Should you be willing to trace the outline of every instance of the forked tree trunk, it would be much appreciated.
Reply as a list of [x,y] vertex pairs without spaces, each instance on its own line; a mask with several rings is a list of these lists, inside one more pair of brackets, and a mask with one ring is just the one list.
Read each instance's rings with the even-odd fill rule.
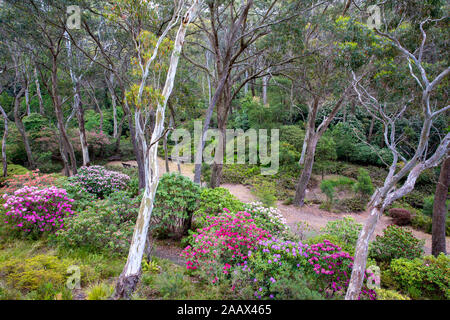
[[6,145],[8,134],[8,119],[7,115],[2,107],[0,105],[0,114],[1,112],[3,119],[4,117],[4,131],[2,141],[2,152],[3,172],[3,177],[7,177],[7,160],[6,149]]
[[[164,88],[162,92],[163,102],[158,105],[156,116],[156,121],[151,140],[151,144],[148,150],[144,150],[144,159],[146,175],[148,177],[135,228],[129,252],[128,258],[123,271],[117,283],[115,293],[115,298],[129,298],[134,291],[140,277],[141,269],[141,264],[146,242],[149,225],[155,196],[159,181],[158,170],[158,160],[157,155],[158,143],[164,130],[164,120],[167,101],[172,92],[180,55],[188,25],[195,19],[200,3],[196,0],[183,18],[176,37]],[[139,136],[143,133],[139,131]]]
[[432,254],[437,257],[441,252],[446,254],[446,216],[448,212],[447,202],[447,198],[450,182],[450,151],[446,158],[441,167],[440,177],[436,187],[433,209],[432,226]]

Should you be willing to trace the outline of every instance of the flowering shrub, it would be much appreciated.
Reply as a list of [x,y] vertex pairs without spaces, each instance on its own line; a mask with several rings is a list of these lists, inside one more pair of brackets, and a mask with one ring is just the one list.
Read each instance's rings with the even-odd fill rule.
[[271,208],[264,207],[261,202],[253,202],[255,203],[245,204],[245,211],[251,214],[253,219],[255,220],[255,224],[259,227],[270,232],[270,234],[279,238],[283,238],[288,232],[290,228],[286,225],[286,221],[285,219],[277,208],[269,207]]
[[384,231],[383,236],[377,236],[375,241],[371,245],[369,253],[369,256],[374,259],[381,262],[389,262],[393,259],[404,258],[411,259],[418,258],[422,255],[423,251],[424,240],[420,240],[415,237],[414,236],[411,231],[394,225],[389,225]]
[[[239,290],[252,282],[253,296],[259,299],[271,298],[278,299],[316,299],[320,297],[319,290],[324,297],[342,297],[347,289],[353,264],[353,258],[339,247],[326,240],[321,243],[310,245],[297,242],[278,240],[273,238],[259,243],[258,249],[249,253],[250,257],[239,270],[235,272],[238,280],[233,283]],[[376,299],[376,293],[364,287],[360,296],[362,298]],[[299,286],[300,290],[296,290],[294,286]],[[248,281],[242,281],[242,277]]]
[[33,233],[54,232],[64,227],[63,219],[73,214],[71,203],[75,200],[68,198],[65,190],[53,186],[48,188],[42,189],[26,186],[21,189],[15,191],[13,195],[4,194],[3,198],[7,202],[3,205],[5,209],[4,223],[8,225],[11,229],[19,230],[26,233]]
[[244,204],[241,202],[225,188],[216,188],[214,189],[204,188],[200,195],[200,204],[198,210],[194,214],[193,221],[194,219],[194,229],[198,227],[198,228],[205,227],[207,222],[206,216],[210,216],[215,215],[222,212],[223,208],[227,208],[232,212],[236,212],[244,210]]
[[285,241],[272,238],[272,239],[260,241],[256,250],[249,252],[249,259],[233,273],[233,288],[239,295],[248,298],[252,297],[258,299],[321,299],[322,297],[318,291],[312,289],[310,284],[306,281],[305,277],[304,262],[307,256],[306,250],[309,245],[289,241]]
[[272,236],[266,231],[256,226],[250,213],[245,212],[231,213],[226,208],[225,211],[216,216],[210,217],[206,217],[208,221],[207,227],[198,230],[193,234],[194,244],[185,248],[181,255],[185,257],[187,269],[199,270],[206,273],[207,276],[213,276],[212,282],[215,283],[221,274],[228,274],[230,269],[238,265],[242,265],[248,258],[249,251],[254,250],[259,241],[268,239]]
[[114,192],[126,189],[127,184],[130,179],[127,175],[113,171],[110,171],[101,166],[93,166],[89,167],[83,167],[79,169],[78,174],[69,178],[70,185],[73,187],[77,187],[100,198],[102,198]]
[[1,192],[10,194],[19,189],[25,186],[34,187],[41,189],[55,184],[56,180],[53,176],[49,175],[41,175],[38,169],[31,172],[28,172],[24,174],[14,176],[8,179],[4,182],[4,186],[0,191]]
[[[340,296],[344,295],[349,283],[354,259],[350,254],[344,251],[338,246],[325,239],[322,243],[314,244],[305,249],[308,256],[306,267],[307,273],[315,273],[321,290],[327,297],[334,296]],[[368,298],[372,300],[376,299],[376,291],[363,287],[361,291],[360,298]],[[367,274],[364,275],[367,279]]]
[[134,229],[134,223],[131,221],[123,221],[121,216],[115,212],[115,208],[110,206],[105,200],[95,202],[95,205],[89,207],[85,210],[80,212],[75,216],[64,220],[65,226],[64,230],[58,230],[55,240],[60,244],[67,247],[84,247],[95,251],[108,250],[124,254],[128,251],[132,234]]

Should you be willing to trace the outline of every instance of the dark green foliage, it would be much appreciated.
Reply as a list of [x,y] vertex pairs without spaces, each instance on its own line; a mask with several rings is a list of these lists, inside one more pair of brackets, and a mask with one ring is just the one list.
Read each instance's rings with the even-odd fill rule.
[[360,168],[358,172],[359,172],[358,179],[357,183],[354,186],[354,190],[359,193],[364,197],[368,197],[373,194],[374,190],[373,184],[368,171],[362,168]]
[[447,300],[450,299],[450,258],[442,253],[437,257],[429,256],[412,260],[402,258],[391,261],[390,269],[386,272],[388,277],[393,280],[393,286],[408,294],[415,299],[426,298],[442,300],[443,299]]
[[420,257],[423,251],[424,240],[420,240],[414,237],[412,233],[406,229],[393,225],[389,225],[384,231],[383,236],[377,236],[375,241],[371,244],[368,256],[380,262],[389,262],[394,259],[403,258],[412,259]]
[[193,214],[198,209],[200,194],[200,187],[188,178],[177,173],[164,174],[160,180],[156,194],[151,225],[154,234],[160,237],[171,237],[180,238],[186,233],[190,226]]

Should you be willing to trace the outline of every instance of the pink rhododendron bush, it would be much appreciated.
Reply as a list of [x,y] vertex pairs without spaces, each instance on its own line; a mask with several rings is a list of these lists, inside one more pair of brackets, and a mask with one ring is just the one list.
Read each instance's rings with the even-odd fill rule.
[[[230,213],[225,208],[225,212],[213,217],[207,217],[207,227],[200,229],[193,235],[194,241],[193,245],[186,247],[182,254],[187,260],[186,264],[187,268],[212,284],[228,283],[233,291],[241,297],[248,299],[306,299],[343,298],[349,282],[353,265],[353,257],[338,246],[326,240],[316,244],[308,244],[278,238],[262,228],[249,212]],[[364,286],[359,299],[376,299],[376,293]]]
[[92,166],[88,167],[83,167],[79,169],[78,174],[69,178],[69,187],[76,188],[97,196],[99,198],[103,198],[114,192],[125,190],[130,179],[130,177],[119,172],[114,171],[110,171],[101,166]]
[[207,216],[207,227],[200,229],[193,235],[194,239],[194,244],[185,248],[182,254],[187,260],[186,265],[188,269],[199,270],[212,277],[212,283],[216,282],[221,273],[226,274],[237,265],[242,265],[248,258],[248,252],[255,249],[259,241],[268,239],[272,236],[266,231],[257,227],[250,213],[244,212],[233,213],[226,211],[215,216]]
[[4,194],[3,198],[5,201],[4,206],[3,222],[11,230],[18,231],[22,233],[35,235],[45,233],[53,233],[64,227],[63,218],[73,216],[72,205],[73,199],[68,198],[66,190],[55,187],[54,186],[42,189],[35,187],[26,186],[10,194]]

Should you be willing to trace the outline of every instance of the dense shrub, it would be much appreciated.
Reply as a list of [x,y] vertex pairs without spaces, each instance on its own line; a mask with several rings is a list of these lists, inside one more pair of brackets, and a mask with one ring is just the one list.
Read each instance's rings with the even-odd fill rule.
[[260,183],[254,184],[252,188],[252,193],[261,201],[264,206],[269,207],[273,206],[277,202],[276,191],[277,187],[276,186],[276,181],[261,180]]
[[187,260],[186,265],[188,269],[198,270],[202,272],[204,277],[215,283],[224,274],[228,274],[230,269],[245,262],[248,258],[249,251],[253,250],[257,245],[260,240],[264,240],[271,237],[268,232],[257,227],[252,218],[251,214],[245,212],[231,213],[227,210],[215,216],[207,217],[208,222],[207,227],[200,229],[193,235],[194,239],[194,244],[185,248],[182,254]]
[[404,258],[411,259],[417,258],[422,255],[423,251],[424,240],[419,240],[413,236],[412,232],[400,227],[393,225],[389,225],[384,231],[383,236],[377,235],[376,240],[371,245],[369,252],[369,256],[380,262],[388,262],[394,259]]
[[357,177],[357,182],[354,186],[354,190],[359,193],[364,197],[368,197],[373,194],[374,190],[374,189],[371,178],[368,171],[362,168],[360,168],[358,172],[359,172],[358,179]]
[[101,200],[94,203],[83,211],[77,213],[74,217],[64,219],[65,229],[58,231],[55,240],[64,247],[84,247],[91,250],[96,251],[108,250],[112,252],[125,254],[129,249],[130,242],[134,227],[134,223],[130,221],[123,222],[122,218],[116,211],[114,207],[109,206],[105,200]]
[[410,224],[411,222],[411,212],[406,209],[400,208],[393,208],[389,210],[389,214],[393,219],[394,224],[398,225],[399,226],[405,226]]
[[75,200],[68,198],[65,190],[54,187],[42,189],[26,186],[16,191],[12,195],[6,194],[2,197],[5,199],[4,209],[5,209],[4,221],[12,230],[16,230],[21,233],[34,236],[46,233],[52,233],[63,228],[64,224],[63,219],[72,216],[73,212],[71,203]]
[[365,210],[366,208],[367,203],[367,199],[362,198],[364,197],[357,196],[356,197],[339,200],[337,206],[336,204],[336,208],[344,212],[361,212]]
[[142,198],[142,194],[138,196],[134,197],[132,193],[125,191],[121,191],[110,194],[106,200],[106,204],[111,207],[113,207],[117,215],[119,215],[122,222],[130,221],[135,223],[137,218]]
[[127,175],[113,171],[110,171],[101,166],[93,166],[89,167],[83,167],[78,170],[78,174],[68,178],[72,186],[76,186],[94,195],[99,198],[103,198],[114,192],[126,189],[129,178]]
[[240,266],[233,272],[232,277],[233,288],[237,295],[241,296],[247,299],[253,298],[260,299],[305,299],[312,300],[323,299],[322,295],[314,288],[312,279],[306,279],[305,271],[301,261],[306,261],[307,252],[305,252],[307,245],[300,243],[296,243],[288,241],[273,240],[261,241],[258,248],[250,253],[248,261],[244,262],[244,266]]
[[327,235],[335,236],[339,241],[345,245],[352,246],[350,247],[355,247],[358,239],[359,234],[362,228],[362,224],[356,223],[355,219],[349,216],[338,220],[328,222],[325,228],[321,231]]
[[396,291],[392,290],[379,288],[375,290],[377,294],[377,300],[412,300],[407,296],[403,295],[400,293]]
[[[0,276],[5,279],[7,284],[15,288],[26,292],[34,290],[38,290],[45,285],[49,284],[60,290],[65,283],[68,276],[68,267],[75,264],[75,262],[68,259],[60,259],[55,256],[51,255],[40,254],[33,257],[24,259],[17,257],[11,257],[4,261],[0,262]],[[81,272],[81,280],[84,284],[86,280],[86,271],[84,266],[80,266]]]
[[437,257],[429,256],[422,258],[418,258],[411,260],[403,258],[393,260],[390,265],[389,274],[394,281],[398,288],[407,293],[413,298],[422,298],[426,297],[434,299],[450,299],[450,258],[442,253]]
[[[30,172],[30,171],[22,166],[15,164],[8,164],[7,169],[7,176],[6,178],[2,176],[0,177],[0,181],[2,184],[3,186],[4,181],[12,178],[15,176],[24,175]],[[0,167],[3,168],[3,163],[4,162],[0,161]],[[3,169],[1,172],[3,173]]]
[[187,231],[190,226],[193,214],[197,209],[199,205],[200,191],[200,187],[188,178],[177,173],[172,173],[163,175],[160,180],[156,194],[152,216],[152,221],[151,225],[155,234],[161,237],[171,237],[180,238]]
[[329,202],[332,202],[334,198],[334,192],[335,192],[333,183],[329,180],[323,180],[320,185],[320,188],[322,192],[326,195]]
[[218,214],[222,212],[225,207],[232,212],[236,212],[244,210],[244,204],[240,201],[225,188],[219,188],[211,189],[207,188],[203,189],[200,195],[200,204],[198,210],[194,213],[194,217],[195,227],[201,227],[205,225],[206,221],[206,217]]
[[34,187],[41,189],[55,184],[56,179],[50,175],[44,175],[40,174],[39,169],[34,171],[28,171],[24,174],[18,174],[6,179],[3,184],[4,185],[0,192],[7,193],[12,193],[17,190],[25,186]]
[[260,228],[269,232],[270,234],[279,238],[284,238],[288,236],[289,228],[286,224],[286,221],[279,210],[275,208],[271,207],[268,208],[263,206],[263,204],[259,202],[253,202],[255,203],[245,204],[245,211],[251,214],[255,224]]
[[256,175],[260,174],[260,167],[256,166],[241,164],[235,164],[231,165],[224,165],[223,168],[222,179],[223,183],[238,184],[242,184],[245,180],[250,178]]

